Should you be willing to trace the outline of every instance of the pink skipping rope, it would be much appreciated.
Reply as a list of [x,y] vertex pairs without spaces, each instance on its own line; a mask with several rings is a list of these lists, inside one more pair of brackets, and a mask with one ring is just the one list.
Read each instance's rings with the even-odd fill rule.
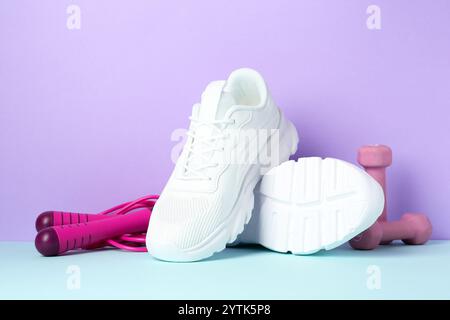
[[145,245],[145,233],[147,229],[150,218],[151,212],[159,196],[157,195],[148,195],[135,200],[121,204],[97,214],[87,213],[79,213],[55,211],[47,211],[40,214],[36,220],[36,229],[38,233],[35,240],[35,245],[38,251],[45,256],[52,256],[59,255],[70,250],[79,249],[95,249],[109,245],[122,249],[137,252],[143,252],[147,251]]

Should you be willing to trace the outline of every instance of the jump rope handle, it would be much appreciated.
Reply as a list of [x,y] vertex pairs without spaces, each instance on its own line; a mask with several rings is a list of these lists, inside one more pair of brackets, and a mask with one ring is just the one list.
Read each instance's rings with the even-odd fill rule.
[[45,228],[55,226],[67,225],[72,224],[77,224],[110,218],[112,216],[106,215],[101,215],[89,213],[79,213],[56,211],[47,211],[40,214],[37,218],[35,224],[36,229],[38,232]]
[[[111,216],[93,215],[88,214],[80,215],[80,219],[86,218],[91,222],[74,220],[72,224],[65,224],[51,226],[40,230],[35,239],[35,244],[38,251],[45,256],[53,256],[58,255],[70,250],[90,247],[95,244],[119,237],[125,234],[141,233],[146,231],[150,218],[151,210],[148,208],[143,208],[125,215],[115,215]],[[59,215],[53,215],[52,219]],[[77,219],[79,214],[76,214]]]

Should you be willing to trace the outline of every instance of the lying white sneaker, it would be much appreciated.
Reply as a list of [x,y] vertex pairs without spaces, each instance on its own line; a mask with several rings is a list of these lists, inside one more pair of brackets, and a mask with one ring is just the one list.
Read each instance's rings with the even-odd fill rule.
[[256,243],[278,252],[289,252],[302,255],[311,254],[323,249],[330,250],[346,242],[371,226],[382,212],[384,205],[384,195],[381,186],[369,175],[365,171],[354,165],[343,161],[331,158],[322,159],[317,157],[301,158],[296,162],[292,160],[285,162],[269,171],[263,178],[255,190],[255,206],[252,218],[245,230],[240,236],[238,241],[244,243]]
[[[156,258],[169,261],[194,261],[206,258],[225,248],[226,244],[234,241],[250,218],[254,204],[254,188],[264,172],[284,161],[297,151],[298,137],[296,129],[282,114],[272,100],[263,79],[256,71],[249,69],[240,69],[233,72],[226,81],[216,81],[209,84],[202,95],[201,103],[194,105],[187,141],[170,178],[153,210],[146,240],[148,251]],[[252,150],[258,155],[268,159],[252,159]]]

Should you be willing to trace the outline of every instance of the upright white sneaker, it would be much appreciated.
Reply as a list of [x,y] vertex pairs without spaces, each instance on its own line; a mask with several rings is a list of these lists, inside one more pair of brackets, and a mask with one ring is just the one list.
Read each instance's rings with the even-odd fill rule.
[[153,210],[146,241],[148,250],[156,258],[169,261],[194,261],[206,258],[225,248],[226,244],[235,241],[250,218],[254,204],[254,189],[262,174],[287,159],[297,151],[298,137],[296,129],[282,114],[272,100],[262,77],[256,71],[249,69],[240,69],[233,72],[226,81],[217,81],[210,83],[202,94],[201,103],[194,105],[187,140],[171,176]]
[[365,171],[354,165],[343,161],[331,158],[322,159],[317,157],[301,158],[296,162],[292,160],[285,162],[266,173],[255,190],[255,206],[251,220],[239,238],[240,243],[256,243],[278,252],[289,252],[302,255],[311,254],[323,249],[330,250],[344,243],[368,228],[374,223],[383,210],[384,204],[384,195],[381,186],[369,175]]

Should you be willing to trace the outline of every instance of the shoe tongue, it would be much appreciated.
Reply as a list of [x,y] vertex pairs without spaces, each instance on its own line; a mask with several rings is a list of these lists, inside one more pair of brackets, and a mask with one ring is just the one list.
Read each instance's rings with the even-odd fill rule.
[[225,114],[230,107],[237,103],[236,102],[232,94],[226,88],[226,81],[215,81],[210,83],[202,94],[199,115],[199,120],[220,120],[224,118]]

